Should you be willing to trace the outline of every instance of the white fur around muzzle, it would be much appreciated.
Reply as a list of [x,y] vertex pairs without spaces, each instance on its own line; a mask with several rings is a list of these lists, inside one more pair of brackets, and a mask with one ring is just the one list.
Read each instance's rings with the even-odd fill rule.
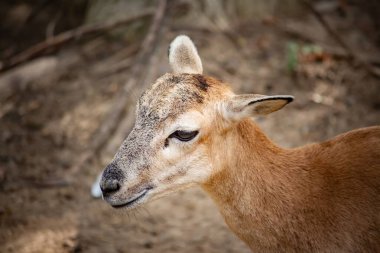
[[91,193],[92,197],[97,198],[101,198],[102,196],[102,192],[100,186],[100,182],[102,177],[102,173],[100,173],[93,184],[91,188]]

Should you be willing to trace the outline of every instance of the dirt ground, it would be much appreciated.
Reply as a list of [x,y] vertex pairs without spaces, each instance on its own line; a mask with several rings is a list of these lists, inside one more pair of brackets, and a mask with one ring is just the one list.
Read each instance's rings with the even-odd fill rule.
[[[113,97],[119,92],[129,75],[128,68],[114,72],[103,72],[111,63],[120,59],[120,54],[126,46],[122,41],[112,41],[102,36],[65,47],[54,56],[59,63],[54,70],[30,82],[0,104],[0,252],[30,253],[35,252],[249,252],[248,248],[229,231],[215,205],[199,188],[189,189],[151,203],[135,211],[114,210],[103,201],[90,197],[90,186],[104,166],[112,157],[114,150],[105,151],[100,158],[80,170],[76,181],[70,185],[50,184],[51,180],[63,178],[70,168],[86,150],[98,126],[111,106]],[[166,56],[168,43],[179,33],[185,33],[191,36],[198,47],[202,58],[205,73],[229,82],[237,93],[284,94],[295,95],[295,101],[283,110],[267,117],[256,119],[263,130],[278,144],[289,147],[325,140],[335,135],[356,128],[380,124],[380,79],[372,76],[364,69],[348,60],[327,55],[321,56],[316,60],[307,53],[299,55],[299,64],[293,72],[288,69],[290,45],[308,48],[310,44],[265,22],[253,22],[239,26],[238,32],[240,44],[234,44],[225,34],[192,29],[163,29],[150,75],[153,79],[170,70]],[[367,55],[380,58],[378,49],[355,19],[346,17],[343,21],[339,18],[330,19],[352,46]],[[334,44],[319,23],[308,15],[299,19],[285,20],[329,44]],[[11,43],[2,38],[1,46]]]

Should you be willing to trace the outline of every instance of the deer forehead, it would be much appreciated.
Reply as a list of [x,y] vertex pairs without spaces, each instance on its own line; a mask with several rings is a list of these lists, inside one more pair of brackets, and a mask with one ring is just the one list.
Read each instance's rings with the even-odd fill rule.
[[154,83],[153,86],[144,93],[139,100],[138,105],[136,123],[136,128],[142,128],[149,127],[159,129],[164,121],[173,121],[186,112],[194,110],[199,110],[207,103],[222,96],[223,85],[217,80],[197,74],[165,74]]

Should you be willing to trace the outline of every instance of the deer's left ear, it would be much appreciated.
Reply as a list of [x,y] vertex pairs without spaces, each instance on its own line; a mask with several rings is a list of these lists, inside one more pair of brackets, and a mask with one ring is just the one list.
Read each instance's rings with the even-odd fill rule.
[[180,35],[175,38],[171,43],[169,49],[169,61],[174,73],[180,73],[201,74],[203,73],[202,63],[196,48],[194,44],[188,36],[184,35]]
[[247,94],[243,95],[236,95],[232,97],[228,100],[223,103],[223,113],[224,117],[230,120],[240,120],[247,117],[252,117],[262,115],[266,115],[279,110],[289,103],[293,101],[294,98],[291,96],[283,95],[273,96],[269,96],[254,94]]

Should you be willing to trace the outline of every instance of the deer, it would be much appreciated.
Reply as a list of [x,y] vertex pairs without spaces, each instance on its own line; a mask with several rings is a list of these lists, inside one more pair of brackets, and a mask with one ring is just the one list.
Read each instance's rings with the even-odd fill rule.
[[151,87],[142,94],[137,103],[135,125],[99,178],[99,184],[104,200],[114,208],[132,209],[169,194],[194,185],[200,186],[214,201],[229,228],[255,252],[380,252],[380,126],[357,129],[337,136],[329,140],[295,148],[282,148],[271,141],[253,120],[258,116],[266,115],[279,110],[294,100],[292,96],[284,95],[235,94],[227,83],[203,74],[202,61],[194,44],[188,36],[180,35],[171,42],[169,49],[169,62],[173,72],[165,74],[156,80]]

